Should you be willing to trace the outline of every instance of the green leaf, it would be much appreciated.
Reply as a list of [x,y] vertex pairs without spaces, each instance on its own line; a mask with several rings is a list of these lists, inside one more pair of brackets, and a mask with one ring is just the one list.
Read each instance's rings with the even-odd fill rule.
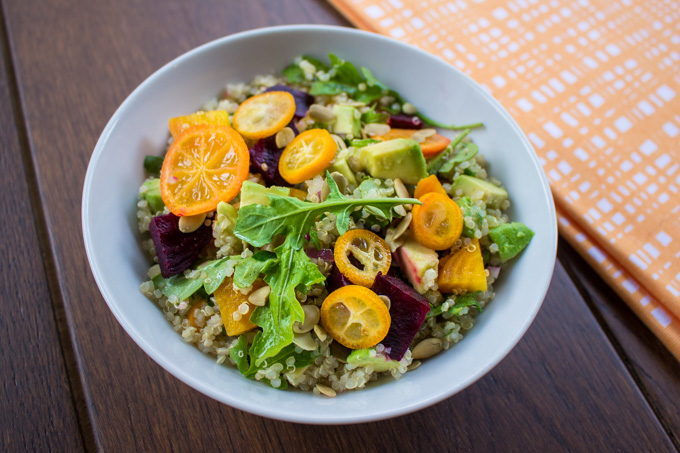
[[354,95],[358,90],[355,86],[331,81],[326,82],[320,81],[315,81],[312,85],[310,89],[310,94],[315,96],[320,95],[336,95],[344,92],[350,95]]
[[365,103],[366,104],[372,104],[383,96],[383,90],[376,86],[370,86],[363,90],[357,90],[354,97],[356,101]]
[[452,171],[456,165],[472,158],[478,153],[479,149],[477,145],[473,143],[467,143],[444,163],[438,171],[440,173],[448,173]]
[[183,273],[171,277],[166,279],[160,275],[156,276],[153,280],[155,287],[161,290],[166,297],[176,296],[179,301],[185,300],[191,296],[203,286],[207,294],[212,294],[221,284],[226,276],[227,262],[230,258],[224,258],[213,262],[196,269],[207,274],[206,278],[210,278],[210,283],[205,283],[204,279],[200,277],[193,279],[185,277]]
[[415,114],[424,121],[428,125],[444,129],[453,130],[458,130],[473,129],[483,127],[485,124],[481,122],[463,125],[448,125],[434,120],[430,118],[419,112]]
[[247,345],[248,347],[247,339],[245,335],[240,335],[238,339],[236,344],[230,349],[229,353],[230,357],[236,364],[240,373],[245,374],[248,369],[248,356]]
[[451,154],[467,135],[471,132],[470,129],[466,129],[457,135],[451,142],[444,151],[443,151],[428,163],[427,170],[430,175],[436,174],[447,161]]
[[[482,307],[476,299],[474,294],[468,294],[456,296],[454,305],[450,306],[446,311],[448,313],[455,316],[459,316],[463,308],[470,306],[474,306],[478,309],[481,314],[482,310]],[[442,305],[435,307],[431,306],[430,312],[426,315],[426,319],[432,318],[440,315],[444,312]]]
[[231,258],[236,261],[234,276],[234,286],[241,288],[247,288],[251,286],[259,276],[262,273],[276,260],[276,254],[268,251],[259,251],[247,258],[242,258],[239,256]]
[[301,60],[305,60],[312,64],[316,69],[317,70],[328,71],[329,69],[328,65],[327,65],[322,61],[321,60],[311,56],[307,55],[303,55]]
[[349,62],[341,59],[331,53],[329,56],[331,63],[331,71],[335,70],[335,74],[332,78],[332,80],[340,83],[355,86],[365,81],[355,66]]
[[270,206],[258,205],[248,205],[240,209],[234,232],[236,236],[254,246],[261,247],[271,242],[278,233],[288,236],[287,240],[292,238],[291,246],[298,248],[302,246],[302,239],[312,228],[317,218],[321,215],[327,213],[334,213],[337,217],[337,229],[342,234],[346,231],[349,221],[349,214],[358,206],[372,206],[382,211],[387,219],[391,219],[391,211],[393,207],[404,204],[420,204],[419,200],[395,198],[353,199],[346,198],[340,193],[331,177],[327,175],[327,179],[329,183],[330,193],[327,199],[320,203],[313,203],[299,200],[295,198],[271,194],[267,194],[271,201]]
[[287,67],[282,71],[282,75],[285,76],[289,83],[304,83],[306,80],[304,75],[304,71],[301,69],[297,63],[293,63]]
[[292,328],[296,321],[304,322],[304,313],[295,293],[296,289],[304,293],[308,292],[312,285],[323,282],[325,278],[320,272],[317,265],[313,264],[304,251],[293,247],[294,237],[288,236],[283,244],[276,249],[278,260],[267,269],[264,280],[271,288],[268,305],[256,309],[251,316],[251,321],[262,328],[262,333],[257,334],[251,348],[251,366],[259,366],[264,360],[277,354],[285,347],[292,343],[294,335]]
[[365,78],[369,86],[376,86],[382,90],[389,91],[389,88],[375,77],[371,71],[365,67],[361,67],[361,72]]
[[350,142],[350,146],[351,146],[357,149],[360,148],[376,143],[377,143],[381,142],[379,140],[371,139],[354,139]]
[[154,176],[158,177],[160,173],[162,166],[164,158],[160,156],[147,155],[144,159],[144,168],[147,173]]
[[470,238],[474,237],[475,229],[481,229],[484,220],[486,216],[486,210],[478,205],[473,203],[469,197],[462,197],[455,201],[461,209],[464,218],[471,218],[475,223],[476,228],[474,229],[468,227],[464,224],[462,235]]
[[294,367],[297,369],[311,365],[318,354],[316,351],[308,351],[296,352],[295,345],[290,344],[275,355],[266,360],[266,365],[263,361],[259,366],[251,361],[251,364],[247,371],[243,374],[250,378],[254,377],[258,370],[266,367],[270,367],[276,363],[281,363],[284,367],[284,372],[289,368],[286,362],[289,357],[294,357],[295,359]]
[[[369,108],[371,109],[362,114],[361,121],[366,124],[374,123],[378,123],[385,124],[389,119],[389,114],[382,112],[376,112],[374,107]],[[365,140],[370,140],[369,138]]]
[[212,294],[222,283],[226,277],[228,267],[227,262],[230,258],[224,258],[212,264],[205,267],[201,268],[201,271],[206,273],[208,278],[210,279],[210,283],[204,283],[204,288],[207,294]]

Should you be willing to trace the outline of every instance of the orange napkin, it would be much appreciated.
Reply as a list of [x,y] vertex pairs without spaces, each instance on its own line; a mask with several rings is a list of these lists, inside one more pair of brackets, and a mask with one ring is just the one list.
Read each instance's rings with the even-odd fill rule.
[[357,27],[396,38],[439,56],[477,80],[494,95],[517,120],[533,144],[551,184],[557,206],[561,232],[680,361],[680,63],[680,11],[672,1],[540,0],[329,0]]

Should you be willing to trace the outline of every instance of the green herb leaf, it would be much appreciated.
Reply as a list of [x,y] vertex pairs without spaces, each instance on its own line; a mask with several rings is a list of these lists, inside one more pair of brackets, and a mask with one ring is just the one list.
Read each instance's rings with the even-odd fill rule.
[[329,67],[324,62],[317,58],[307,55],[303,55],[301,60],[305,60],[313,65],[317,71],[320,70],[324,71],[328,71]]
[[450,173],[454,168],[458,164],[468,160],[472,158],[477,154],[479,150],[477,145],[473,143],[467,143],[445,162],[442,165],[438,172],[443,174]]
[[365,67],[361,67],[361,72],[365,78],[369,86],[375,86],[383,90],[388,91],[390,90],[387,86],[377,79],[369,69]]
[[196,269],[207,274],[207,278],[210,278],[210,283],[206,284],[204,279],[200,277],[193,279],[188,278],[181,274],[175,275],[167,279],[163,278],[160,274],[153,279],[155,287],[161,290],[166,297],[176,296],[179,301],[185,300],[191,296],[203,286],[207,294],[212,294],[221,284],[226,276],[227,262],[230,258],[223,258]]
[[328,55],[331,62],[331,71],[335,71],[335,74],[332,79],[337,82],[355,86],[365,81],[355,66],[350,62],[340,59],[332,53]]
[[[362,114],[361,121],[366,124],[375,123],[379,123],[383,124],[387,123],[390,115],[386,113],[382,112],[377,112],[373,106],[370,109]],[[370,140],[369,138],[365,140]]]
[[[463,308],[470,306],[474,306],[478,309],[481,314],[482,308],[481,306],[474,296],[477,292],[473,294],[468,294],[456,296],[454,305],[450,306],[446,312],[450,314],[455,316],[459,316]],[[426,315],[426,319],[432,318],[442,314],[444,312],[441,304],[440,306],[435,307],[431,306],[430,312]]]
[[428,125],[444,129],[453,130],[458,130],[473,129],[483,127],[485,123],[478,122],[480,123],[475,123],[464,125],[448,125],[434,120],[430,118],[419,112],[415,114],[424,121]]
[[306,80],[304,74],[304,72],[297,63],[293,63],[287,67],[282,71],[282,75],[285,76],[289,83],[304,83]]
[[484,220],[486,216],[486,210],[471,201],[470,197],[462,197],[455,201],[461,209],[464,219],[471,218],[475,223],[475,229],[473,229],[464,224],[462,235],[470,238],[474,237],[475,230],[476,229],[481,229]]
[[259,366],[264,360],[277,354],[286,346],[292,343],[294,334],[292,329],[294,321],[304,322],[304,313],[295,293],[296,289],[304,293],[308,292],[312,285],[323,282],[325,278],[316,265],[312,263],[303,250],[293,246],[295,238],[290,234],[284,243],[276,249],[277,260],[272,264],[268,266],[264,279],[271,288],[268,305],[256,309],[251,316],[251,321],[262,328],[262,333],[256,336],[250,351],[252,365]]
[[147,173],[154,176],[158,177],[160,173],[162,166],[164,158],[160,156],[147,155],[144,159],[144,168]]
[[248,362],[247,339],[245,335],[240,335],[238,339],[236,344],[230,349],[229,353],[230,357],[236,364],[240,373],[245,374],[248,369]]
[[457,135],[451,142],[444,151],[443,151],[428,163],[427,170],[430,175],[436,174],[447,161],[451,154],[466,136],[471,132],[470,129],[466,129]]
[[310,89],[310,94],[315,96],[320,95],[336,95],[344,92],[350,95],[354,95],[358,90],[355,86],[331,81],[326,82],[320,81],[315,81],[312,85]]
[[276,258],[276,254],[268,251],[259,251],[247,258],[242,258],[238,256],[230,258],[236,262],[234,276],[234,285],[239,288],[247,288],[251,286],[259,276],[259,275],[265,271],[268,266],[272,265]]

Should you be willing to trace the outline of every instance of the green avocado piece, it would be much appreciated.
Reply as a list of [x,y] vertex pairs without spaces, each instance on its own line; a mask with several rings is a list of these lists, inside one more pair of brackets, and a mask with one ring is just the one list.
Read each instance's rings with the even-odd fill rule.
[[332,129],[333,133],[347,137],[351,136],[352,138],[360,136],[361,132],[360,116],[356,108],[352,106],[342,105],[335,105],[333,111],[336,117],[335,121],[333,124]]
[[347,161],[349,154],[348,150],[341,150],[338,154],[332,164],[326,169],[330,172],[338,172],[342,174],[347,180],[350,185],[357,186],[357,180],[355,175],[353,171],[351,170]]
[[143,197],[147,202],[153,213],[155,213],[163,211],[165,206],[163,202],[161,197],[160,186],[160,179],[154,178],[155,179],[150,179],[144,182],[143,185],[147,190],[143,193]]
[[391,179],[400,178],[404,183],[415,185],[422,179],[428,176],[426,169],[426,163],[419,145],[415,140],[399,138],[369,145],[358,150],[357,154],[361,166],[373,177],[385,179]]
[[518,222],[504,224],[489,230],[489,236],[495,244],[499,247],[498,254],[502,262],[510,260],[521,252],[530,242],[535,233],[522,223]]
[[385,356],[377,353],[374,348],[353,350],[347,358],[347,363],[357,366],[371,366],[377,372],[383,372],[398,367],[400,363],[398,361],[389,359]]
[[276,186],[266,187],[260,184],[249,181],[244,181],[241,191],[241,197],[240,208],[252,204],[269,205],[270,201],[266,194],[280,195],[283,196],[289,196],[290,192],[290,188]]
[[469,175],[461,175],[452,183],[452,190],[455,195],[457,190],[462,190],[462,196],[466,196],[474,199],[476,194],[481,191],[483,195],[482,199],[489,208],[499,208],[503,201],[507,200],[508,194],[506,190],[491,183]]
[[481,231],[483,221],[486,216],[486,210],[478,205],[472,202],[469,197],[462,197],[455,201],[462,211],[464,222],[471,218],[475,223],[475,228],[470,228],[464,223],[462,235],[466,237],[473,238],[475,233],[475,229],[480,229]]

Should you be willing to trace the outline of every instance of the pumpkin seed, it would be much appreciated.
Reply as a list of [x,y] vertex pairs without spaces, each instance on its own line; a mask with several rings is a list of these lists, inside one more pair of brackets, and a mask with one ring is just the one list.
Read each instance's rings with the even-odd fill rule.
[[319,104],[314,104],[309,107],[308,114],[313,120],[320,122],[327,123],[335,120],[336,117],[332,110],[326,107]]
[[279,148],[284,148],[295,138],[295,134],[293,130],[289,127],[285,127],[278,132],[275,137],[276,146]]
[[414,347],[412,351],[412,359],[426,359],[431,357],[435,355],[440,352],[443,348],[443,343],[441,339],[437,338],[428,338],[423,340]]
[[206,213],[202,213],[190,216],[183,216],[179,218],[178,227],[181,232],[186,233],[191,233],[197,230],[201,226],[202,226],[206,218]]

